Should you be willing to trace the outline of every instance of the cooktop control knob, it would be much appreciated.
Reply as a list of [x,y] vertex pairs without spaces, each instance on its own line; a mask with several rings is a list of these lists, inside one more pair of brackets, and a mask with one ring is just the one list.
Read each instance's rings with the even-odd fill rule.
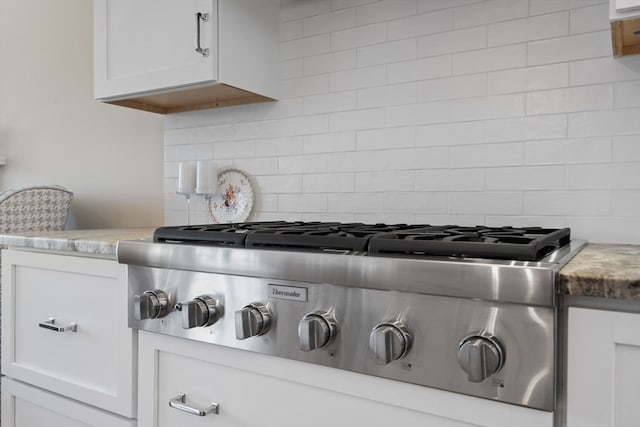
[[153,319],[159,318],[164,316],[168,313],[169,299],[165,292],[157,289],[155,290],[147,290],[141,295],[134,295],[134,315],[136,320]]
[[369,343],[370,348],[373,353],[378,364],[388,364],[405,356],[409,350],[412,338],[408,328],[403,324],[399,322],[385,322],[375,326],[370,334]]
[[463,339],[460,343],[457,357],[460,367],[467,373],[469,381],[477,383],[481,382],[501,369],[504,363],[505,358],[505,354],[501,344],[496,338],[490,335],[477,335],[473,334]]
[[183,329],[189,329],[195,327],[201,327],[210,326],[218,320],[222,314],[222,307],[216,299],[208,295],[201,295],[188,302],[180,304],[179,308],[182,313],[182,325]]
[[337,322],[333,314],[325,311],[316,311],[306,315],[299,323],[298,328],[298,334],[301,351],[310,351],[325,347],[334,339],[337,332]]
[[265,334],[269,329],[271,324],[272,314],[267,306],[259,302],[255,302],[245,306],[240,310],[235,312],[235,322],[236,338],[239,340],[243,340],[255,336],[259,336]]

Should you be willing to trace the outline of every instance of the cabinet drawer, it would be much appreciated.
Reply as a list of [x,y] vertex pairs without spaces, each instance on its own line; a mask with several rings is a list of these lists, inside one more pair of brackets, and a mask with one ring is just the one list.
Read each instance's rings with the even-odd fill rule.
[[[126,267],[113,260],[109,260],[8,250],[2,252],[2,289],[3,293],[2,310],[2,370],[5,375],[128,417],[135,417],[135,403],[133,398],[135,333],[127,327],[126,294]],[[62,332],[54,329],[67,327],[76,323],[76,329]]]
[[123,418],[40,389],[4,377],[2,381],[2,415],[1,424],[6,427],[133,427],[137,424],[134,420]]

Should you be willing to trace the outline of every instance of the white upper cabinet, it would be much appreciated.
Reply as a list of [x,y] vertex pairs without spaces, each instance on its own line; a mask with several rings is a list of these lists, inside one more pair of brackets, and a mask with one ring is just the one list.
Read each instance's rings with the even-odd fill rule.
[[279,0],[137,0],[133,1],[111,0],[94,0],[94,97],[99,100],[160,113],[167,113],[272,100],[276,98],[279,25]]
[[617,57],[627,55],[640,54],[640,0],[609,0],[609,15],[611,23],[612,41],[612,47],[613,55]]

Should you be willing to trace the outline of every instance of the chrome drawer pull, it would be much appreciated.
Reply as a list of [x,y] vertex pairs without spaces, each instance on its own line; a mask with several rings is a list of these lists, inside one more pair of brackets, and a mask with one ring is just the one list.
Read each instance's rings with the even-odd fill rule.
[[47,321],[39,323],[39,327],[57,332],[66,332],[68,331],[73,332],[77,332],[77,323],[72,322],[67,326],[60,326],[55,324],[55,318],[49,318]]
[[207,408],[203,409],[199,409],[191,407],[185,404],[185,400],[186,396],[184,393],[178,393],[178,395],[174,398],[169,401],[169,406],[178,410],[185,412],[189,414],[200,416],[205,416],[212,413],[215,414],[219,414],[219,405],[216,403],[211,403]]

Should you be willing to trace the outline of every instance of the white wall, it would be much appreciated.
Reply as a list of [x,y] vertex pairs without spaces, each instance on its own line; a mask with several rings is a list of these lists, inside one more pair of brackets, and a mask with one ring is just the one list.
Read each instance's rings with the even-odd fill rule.
[[1,0],[0,5],[0,157],[7,157],[7,165],[0,168],[0,188],[4,189],[36,184],[61,184],[75,193],[72,209],[72,227],[85,228],[151,226],[163,223],[162,153],[163,118],[152,114],[101,104],[93,100],[92,29],[92,2],[88,0]]
[[[294,0],[281,3],[281,101],[273,103],[179,114],[167,117],[165,139],[165,223],[185,223],[184,201],[174,193],[177,160],[214,158],[223,166],[233,166],[247,171],[254,179],[258,195],[254,220],[283,219],[513,225],[570,226],[575,237],[598,241],[640,243],[640,113],[640,56],[613,59],[611,55],[607,2],[598,0]],[[202,202],[198,200],[196,222],[209,222]]]

